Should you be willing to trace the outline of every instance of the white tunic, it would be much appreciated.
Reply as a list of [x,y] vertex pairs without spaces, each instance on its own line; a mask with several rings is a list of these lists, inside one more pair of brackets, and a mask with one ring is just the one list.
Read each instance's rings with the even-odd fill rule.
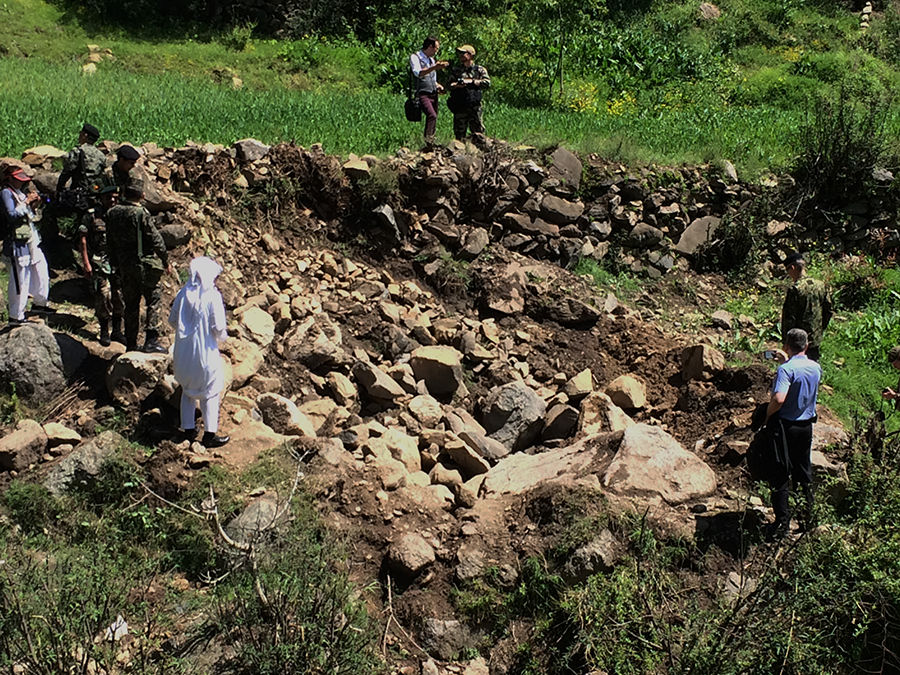
[[221,393],[224,388],[224,365],[217,346],[227,338],[225,309],[221,294],[213,285],[221,269],[216,263],[208,258],[202,257],[193,259],[190,268],[190,280],[177,294],[168,318],[169,324],[176,329],[173,353],[174,376],[186,396],[197,399],[205,399]]

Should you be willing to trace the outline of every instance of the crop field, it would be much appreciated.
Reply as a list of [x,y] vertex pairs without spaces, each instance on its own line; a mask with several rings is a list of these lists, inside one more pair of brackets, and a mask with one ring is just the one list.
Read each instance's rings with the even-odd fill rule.
[[[227,144],[249,136],[268,143],[293,140],[304,146],[321,142],[329,153],[388,154],[403,146],[416,147],[421,143],[421,125],[407,123],[402,114],[402,96],[382,89],[359,91],[236,90],[205,79],[176,74],[133,74],[117,68],[85,77],[77,66],[8,58],[0,60],[0,79],[5,85],[0,93],[0,153],[13,156],[34,145],[49,143],[62,148],[69,147],[80,124],[88,120],[100,128],[105,138],[179,146],[188,140]],[[484,108],[489,134],[516,143],[543,145],[561,142],[580,150],[601,152],[612,159],[653,161],[672,163],[726,158],[740,165],[766,168],[782,164],[789,157],[792,137],[802,120],[798,114],[772,109],[687,107],[674,110],[633,110],[616,114],[513,107],[488,101]],[[441,140],[451,139],[451,114],[444,108],[438,127]]]

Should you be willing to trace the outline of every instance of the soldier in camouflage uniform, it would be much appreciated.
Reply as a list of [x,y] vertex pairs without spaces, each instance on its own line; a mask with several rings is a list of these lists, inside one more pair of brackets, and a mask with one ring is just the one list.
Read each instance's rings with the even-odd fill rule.
[[[64,166],[57,183],[56,192],[58,201],[65,206],[69,205],[75,209],[85,210],[89,207],[88,200],[97,193],[98,182],[106,167],[106,157],[95,145],[99,137],[99,131],[93,125],[84,124],[79,135],[78,141],[79,145],[68,153],[64,161]],[[71,184],[65,188],[71,179]]]
[[126,346],[129,351],[136,351],[140,320],[140,303],[142,296],[146,304],[146,339],[141,351],[152,353],[164,353],[168,350],[159,343],[160,309],[162,295],[161,280],[164,272],[172,273],[163,239],[153,224],[149,213],[141,204],[143,192],[139,186],[131,185],[124,188],[124,202],[110,209],[106,218],[110,259],[113,268],[120,274],[125,308],[125,326]]
[[120,201],[123,196],[122,190],[129,185],[138,187],[143,191],[142,181],[135,175],[134,168],[140,155],[135,148],[129,145],[122,145],[117,151],[117,160],[104,171],[101,180],[103,187],[112,186],[118,187]]
[[483,140],[485,130],[482,118],[482,91],[490,87],[490,78],[485,67],[474,64],[475,49],[470,45],[462,45],[456,49],[459,63],[451,72],[449,82],[451,92],[448,107],[453,114],[453,124],[455,139],[464,141],[470,129],[476,142]]
[[791,328],[802,328],[808,335],[809,346],[807,352],[808,358],[817,362],[820,358],[820,349],[824,331],[827,327],[832,315],[832,306],[829,294],[823,282],[806,276],[806,262],[800,253],[793,253],[783,261],[788,275],[794,282],[787,292],[782,310],[781,325],[783,342]]
[[114,206],[118,188],[111,186],[102,189],[99,196],[99,205],[89,210],[83,218],[79,229],[80,239],[80,249],[85,277],[91,281],[95,299],[95,311],[100,327],[99,341],[102,346],[110,346],[112,339],[125,345],[126,341],[122,328],[125,308],[118,274],[114,273],[110,262],[105,219],[108,211]]

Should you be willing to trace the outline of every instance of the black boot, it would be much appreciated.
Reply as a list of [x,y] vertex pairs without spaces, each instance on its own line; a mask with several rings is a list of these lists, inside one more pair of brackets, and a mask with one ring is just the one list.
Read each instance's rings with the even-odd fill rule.
[[112,323],[111,340],[122,344],[126,344],[126,337],[123,331],[123,316],[112,316]]
[[111,345],[110,330],[110,324],[109,319],[99,319],[99,343],[105,347]]
[[168,349],[160,344],[158,340],[158,332],[148,330],[146,334],[146,340],[141,350],[146,353],[167,353]]
[[212,432],[207,431],[204,434],[201,441],[202,445],[207,448],[214,448],[223,446],[230,441],[230,436],[219,436]]

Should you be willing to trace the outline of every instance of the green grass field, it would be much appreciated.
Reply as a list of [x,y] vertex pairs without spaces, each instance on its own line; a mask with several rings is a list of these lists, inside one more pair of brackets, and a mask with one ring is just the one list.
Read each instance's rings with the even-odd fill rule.
[[[104,138],[137,143],[152,141],[162,145],[183,145],[187,140],[227,144],[248,136],[269,143],[294,140],[304,146],[319,142],[331,153],[388,154],[403,146],[417,147],[421,140],[421,125],[408,123],[402,115],[403,97],[384,90],[358,91],[235,90],[229,85],[218,85],[210,80],[178,74],[134,74],[115,67],[86,77],[77,64],[61,65],[43,61],[0,58],[0,79],[5,85],[0,94],[0,154],[17,155],[30,146],[48,143],[65,149],[71,146],[81,122],[89,120],[101,129]],[[628,115],[595,115],[557,110],[521,109],[488,101],[485,106],[485,119],[489,134],[512,142],[539,145],[558,143],[624,161],[653,161],[663,163],[700,162],[725,156],[740,165],[768,168],[782,165],[790,155],[791,139],[801,121],[800,116],[782,111],[739,108],[703,109],[699,107]],[[446,141],[452,137],[451,116],[445,107],[439,121],[439,136]]]

